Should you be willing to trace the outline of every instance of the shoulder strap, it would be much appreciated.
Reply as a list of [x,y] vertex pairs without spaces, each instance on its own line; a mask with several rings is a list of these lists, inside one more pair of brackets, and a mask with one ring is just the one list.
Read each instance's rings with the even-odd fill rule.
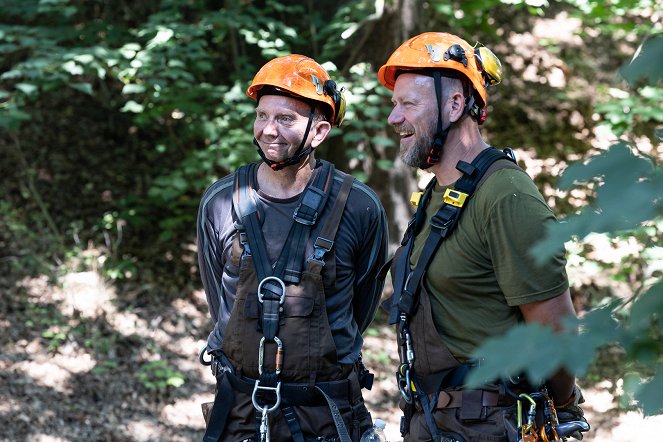
[[272,274],[272,271],[266,248],[260,220],[261,216],[253,192],[253,185],[255,178],[255,163],[242,166],[238,169],[235,175],[235,188],[233,202],[233,207],[240,224],[237,226],[240,234],[240,240],[243,244],[246,251],[252,255],[259,282]]
[[[459,161],[456,168],[464,174],[456,183],[453,189],[449,188],[445,191],[443,203],[437,213],[430,219],[431,231],[416,265],[410,273],[409,263],[412,245],[418,229],[410,236],[405,264],[406,276],[398,303],[398,310],[408,316],[412,315],[418,304],[419,285],[432,259],[443,240],[450,235],[458,223],[462,210],[471,198],[479,183],[483,183],[483,179],[486,172],[494,162],[501,159],[514,160],[502,151],[491,147],[484,150],[477,156],[471,164],[463,161]],[[418,208],[416,217],[425,217],[426,206],[430,197],[430,193]],[[491,173],[498,169],[493,167]]]
[[293,214],[293,223],[290,230],[287,241],[274,267],[274,275],[283,275],[284,282],[296,283],[300,281],[306,247],[309,240],[311,231],[323,210],[333,187],[333,177],[336,169],[332,164],[326,161],[321,161],[320,169],[315,178],[307,187],[301,196],[299,203]]
[[314,244],[313,254],[307,261],[313,260],[324,266],[324,256],[332,249],[334,242],[340,223],[354,180],[352,175],[347,174],[344,178],[337,196],[328,218],[322,228]]
[[256,170],[255,163],[248,164],[239,168],[235,176],[235,189],[233,203],[234,210],[239,221],[238,228],[240,235],[240,240],[247,251],[252,255],[259,282],[270,276],[277,276],[285,282],[298,283],[300,278],[306,244],[309,238],[312,226],[316,224],[319,215],[324,208],[333,185],[334,166],[326,161],[321,161],[320,169],[314,178],[310,181],[302,194],[298,205],[293,214],[294,221],[292,225],[285,245],[275,265],[271,265],[262,231],[261,216],[253,190]]

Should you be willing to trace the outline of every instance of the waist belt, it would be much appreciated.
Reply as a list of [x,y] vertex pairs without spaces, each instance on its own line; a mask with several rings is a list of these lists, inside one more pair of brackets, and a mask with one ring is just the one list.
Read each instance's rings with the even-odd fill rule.
[[[361,393],[358,381],[353,371],[348,378],[343,380],[316,382],[315,384],[299,383],[282,383],[280,389],[282,402],[289,405],[298,406],[328,405],[328,401],[320,392],[332,398],[348,400],[352,403],[361,398]],[[231,373],[227,373],[226,375],[233,389],[248,394],[252,394],[257,380],[242,376],[241,377]]]
[[453,408],[460,408],[470,402],[483,407],[496,406],[500,404],[500,395],[498,392],[483,390],[463,390],[459,391],[439,391],[436,409]]

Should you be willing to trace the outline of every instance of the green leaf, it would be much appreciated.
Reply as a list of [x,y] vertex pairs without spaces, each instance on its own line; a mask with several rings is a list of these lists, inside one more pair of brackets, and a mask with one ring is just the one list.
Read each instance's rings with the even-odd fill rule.
[[650,416],[660,414],[663,412],[663,395],[661,395],[661,391],[663,391],[663,364],[660,364],[657,369],[655,374],[649,381],[640,383],[640,384],[634,393],[634,396],[641,406],[645,416]]
[[125,104],[120,110],[122,112],[126,112],[139,113],[143,112],[144,108],[144,106],[132,100],[128,100]]
[[638,49],[630,62],[621,68],[620,73],[631,85],[636,84],[642,80],[652,85],[663,79],[663,69],[661,69],[661,60],[663,60],[663,36],[659,34],[652,37],[645,41]]
[[379,135],[377,135],[371,138],[371,140],[372,144],[381,145],[385,147],[391,147],[395,146],[396,143],[392,139],[385,136]]
[[37,92],[38,91],[38,87],[36,85],[27,83],[17,83],[15,86],[16,89],[20,91],[29,96]]
[[140,84],[126,84],[123,86],[122,93],[126,95],[137,93],[143,93],[146,89],[144,85]]
[[630,329],[635,333],[648,328],[657,320],[660,330],[663,331],[663,282],[658,282],[645,293],[639,296],[634,302],[631,309],[628,324]]
[[91,84],[86,82],[84,83],[69,83],[69,86],[74,89],[85,93],[89,95],[93,95],[93,89]]

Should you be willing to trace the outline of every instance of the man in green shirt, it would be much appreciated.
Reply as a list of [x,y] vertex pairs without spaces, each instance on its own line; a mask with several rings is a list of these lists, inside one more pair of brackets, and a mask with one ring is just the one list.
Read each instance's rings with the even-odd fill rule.
[[[501,66],[494,54],[484,47],[473,48],[463,39],[451,34],[428,32],[412,38],[401,45],[378,72],[380,82],[392,92],[393,109],[387,121],[400,136],[400,155],[405,164],[433,172],[435,177],[428,187],[391,267],[395,294],[391,302],[391,323],[399,323],[399,343],[402,347],[398,381],[403,397],[404,418],[400,428],[405,440],[464,441],[516,441],[515,399],[504,391],[530,392],[531,386],[520,383],[487,385],[479,390],[463,389],[464,377],[474,364],[470,355],[486,338],[502,334],[520,322],[534,322],[560,329],[562,317],[574,315],[562,251],[540,266],[529,255],[530,247],[543,236],[545,223],[556,219],[531,179],[504,154],[482,140],[479,128],[486,118],[486,86],[501,81]],[[582,412],[576,405],[582,400],[573,376],[561,369],[546,382],[547,392],[562,416],[572,419],[582,419]]]

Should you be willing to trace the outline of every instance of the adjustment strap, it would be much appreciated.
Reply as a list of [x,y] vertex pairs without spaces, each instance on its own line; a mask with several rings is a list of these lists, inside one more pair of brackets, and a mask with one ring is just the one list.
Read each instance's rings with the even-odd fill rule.
[[252,163],[239,168],[235,176],[235,188],[233,202],[233,207],[244,231],[240,232],[240,236],[245,233],[253,259],[259,281],[271,275],[271,267],[262,230],[261,217],[254,194],[253,187],[256,177],[256,164]]
[[285,419],[291,434],[293,442],[305,442],[305,441],[298,418],[292,406],[285,406],[280,409]]
[[283,275],[284,282],[295,283],[300,281],[306,247],[313,227],[316,223],[319,216],[324,209],[333,185],[333,175],[336,169],[332,164],[326,161],[320,161],[321,166],[316,175],[312,177],[301,197],[298,205],[293,214],[293,222],[288,235],[288,239],[274,267],[274,275]]
[[332,249],[337,232],[354,180],[352,175],[346,174],[344,178],[329,215],[318,236],[314,244],[313,256],[309,258],[308,262],[312,260],[324,265],[324,256]]
[[319,386],[314,387],[321,393],[327,402],[339,437],[339,442],[352,442],[338,407],[331,397],[324,392]]

